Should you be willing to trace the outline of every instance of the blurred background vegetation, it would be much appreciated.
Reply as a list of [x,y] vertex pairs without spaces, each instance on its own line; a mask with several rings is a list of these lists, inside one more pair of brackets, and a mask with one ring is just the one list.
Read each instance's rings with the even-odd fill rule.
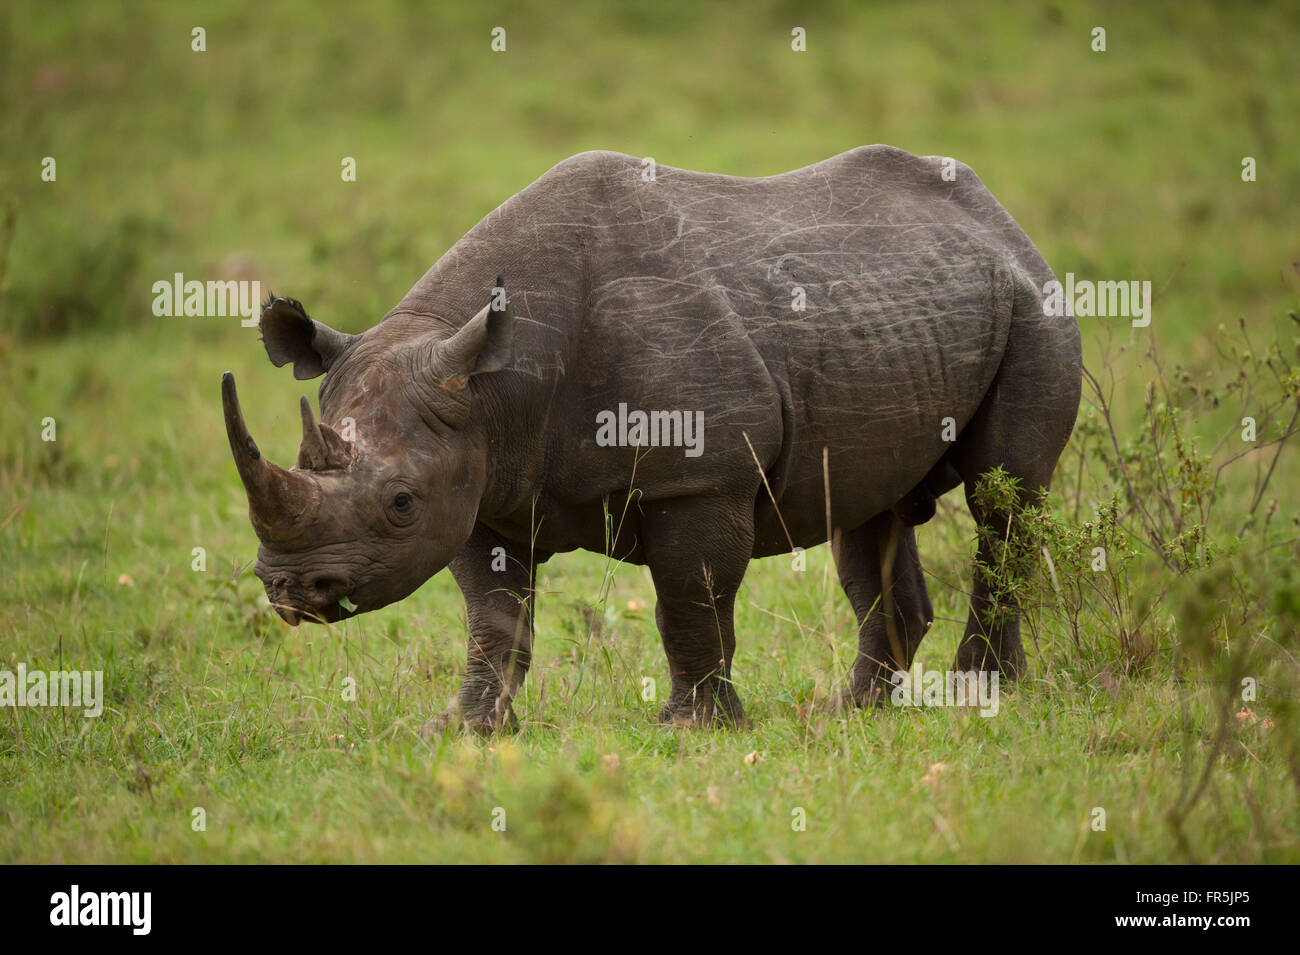
[[[1221,327],[1294,350],[1300,198],[1300,7],[1289,2],[1089,3],[625,2],[79,3],[9,0],[0,16],[0,660],[108,666],[112,716],[87,729],[39,711],[0,721],[0,813],[21,838],[0,843],[0,858],[206,859],[202,847],[168,828],[201,798],[236,819],[215,858],[335,858],[484,857],[468,826],[484,799],[555,797],[551,820],[501,857],[626,859],[1295,859],[1295,746],[1275,752],[1224,742],[1223,698],[1188,699],[1166,565],[1142,541],[1188,538],[1184,505],[1230,512],[1215,540],[1228,553],[1269,456],[1244,459],[1246,475],[1210,489],[1202,463],[1168,434],[1173,422],[1191,446],[1231,431],[1251,390],[1233,376],[1275,388],[1261,441],[1281,434],[1295,365],[1271,383],[1267,349],[1225,345]],[[851,659],[854,625],[821,548],[804,579],[776,559],[754,566],[739,608],[737,672],[760,733],[680,738],[645,726],[639,675],[663,673],[647,576],[625,568],[610,595],[597,556],[548,564],[535,675],[518,710],[547,727],[525,742],[538,768],[484,767],[482,752],[419,749],[405,731],[452,695],[463,663],[463,609],[445,573],[404,603],[330,632],[287,631],[259,604],[248,564],[256,548],[220,421],[218,375],[235,370],[254,435],[276,461],[295,455],[297,382],[267,365],[255,331],[223,318],[155,318],[151,284],[163,278],[258,279],[343,331],[367,329],[478,219],[569,154],[606,147],[680,167],[749,176],[779,173],[870,142],[968,162],[1063,276],[1150,280],[1157,294],[1150,329],[1110,319],[1082,321],[1088,365],[1107,384],[1122,448],[1088,407],[1058,481],[1073,520],[1102,514],[1128,460],[1140,492],[1170,503],[1168,527],[1105,526],[1059,544],[1086,564],[1094,537],[1130,548],[1081,636],[1043,624],[1034,678],[997,721],[955,724],[946,713],[842,725],[811,722],[807,705]],[[1295,631],[1295,455],[1285,453],[1272,473],[1273,527],[1250,559],[1188,582],[1183,619],[1209,658],[1247,633]],[[921,533],[939,622],[922,655],[945,666],[960,630],[972,532],[956,506]],[[349,672],[392,686],[349,719],[308,699]],[[839,814],[799,844],[786,844],[790,801],[821,801]],[[648,756],[624,781],[587,786],[571,773],[603,772],[609,752]],[[1092,838],[1078,824],[1096,803],[1125,806],[1111,833]],[[1172,385],[1149,405],[1150,340],[1160,340]],[[915,782],[936,759],[963,775],[965,790],[937,788]],[[1226,778],[1207,809],[1190,753]],[[768,763],[745,783],[730,780],[743,755],[763,747]],[[370,743],[386,776],[338,760]],[[58,420],[58,442],[39,440],[44,416]],[[363,831],[321,833],[374,813]],[[42,158],[57,160],[57,182],[41,182]],[[1215,615],[1250,590],[1249,611]],[[1241,181],[1244,156],[1257,160],[1257,182]],[[357,182],[342,182],[340,161],[356,159]],[[495,26],[506,28],[506,52],[489,50]],[[191,571],[193,546],[209,553],[204,573]],[[807,52],[791,51],[793,27],[806,29]],[[1093,28],[1106,28],[1106,52],[1093,52]],[[205,29],[206,53],[191,50],[193,28]],[[898,816],[859,824],[887,804]],[[1275,681],[1295,678],[1284,653]]]
[[[781,173],[864,143],[889,143],[916,153],[955,156],[972,165],[1061,273],[1151,279],[1160,291],[1158,328],[1179,338],[1268,301],[1293,257],[1300,165],[1295,130],[1300,101],[1294,61],[1300,9],[1288,3],[1171,4],[1137,9],[1126,3],[895,4],[760,2],[740,7],[662,0],[604,3],[251,3],[48,4],[18,0],[1,13],[0,195],[14,222],[5,278],[3,322],[11,329],[48,334],[156,324],[149,310],[151,280],[173,274],[259,276],[289,290],[349,331],[369,327],[470,225],[556,162],[586,148],[613,148],[681,167],[751,176]],[[1259,160],[1258,182],[1241,183],[1240,162],[1247,154]],[[506,27],[507,52],[489,52],[490,28]],[[58,183],[40,182],[43,156],[58,160]],[[358,182],[339,179],[344,155],[358,159]],[[1107,28],[1107,52],[1092,52],[1090,30]],[[807,30],[807,53],[792,53],[790,30]],[[190,30],[205,28],[207,52],[192,52]],[[171,333],[192,337],[195,323],[180,323]]]

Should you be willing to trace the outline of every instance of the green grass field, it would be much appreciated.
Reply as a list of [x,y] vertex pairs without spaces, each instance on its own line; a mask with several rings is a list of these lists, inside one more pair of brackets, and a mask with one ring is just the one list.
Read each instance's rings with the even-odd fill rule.
[[[103,669],[106,711],[96,720],[59,708],[0,708],[0,862],[1300,862],[1300,722],[1297,464],[1288,448],[1254,494],[1273,457],[1232,437],[1269,387],[1283,397],[1260,421],[1260,443],[1281,436],[1300,389],[1293,364],[1261,366],[1267,340],[1280,335],[1279,360],[1295,361],[1300,252],[1300,90],[1295,70],[1300,14],[1293,4],[754,4],[743,11],[684,2],[432,5],[412,3],[47,5],[19,0],[0,17],[0,669]],[[1151,281],[1157,292],[1151,327],[1098,319],[1082,321],[1088,367],[1108,384],[1122,453],[1112,453],[1093,407],[1063,461],[1054,508],[1073,527],[1125,485],[1119,460],[1169,500],[1169,523],[1201,529],[1193,565],[1173,568],[1132,532],[1112,604],[1093,598],[1078,638],[1049,606],[1053,584],[1040,572],[1027,637],[1031,671],[988,720],[964,709],[920,708],[828,716],[817,703],[842,684],[856,648],[855,622],[822,546],[798,573],[788,557],[754,562],[738,601],[736,679],[752,723],[739,731],[674,730],[653,725],[642,679],[668,686],[648,572],[588,554],[559,555],[541,571],[537,649],[514,737],[421,739],[418,728],[456,693],[464,667],[466,626],[458,590],[445,572],[401,604],[332,627],[289,629],[269,609],[250,568],[257,546],[221,423],[219,374],[234,370],[252,432],[273,461],[295,457],[300,383],[268,364],[256,332],[229,318],[155,318],[151,283],[173,276],[258,279],[346,332],[367,329],[477,220],[563,157],[592,148],[617,149],[669,165],[744,175],[776,174],[875,141],[970,163],[1061,274]],[[938,619],[920,652],[924,666],[947,668],[961,632],[975,534],[956,493],[918,536]],[[1209,492],[1197,467],[1145,451],[1148,383],[1164,376],[1180,385],[1182,437],[1214,466],[1242,452]],[[1141,508],[1129,499],[1122,528],[1141,528]],[[490,52],[492,27],[506,27],[507,51]],[[1249,356],[1222,344],[1244,326]],[[356,158],[357,182],[340,180],[342,157]],[[807,29],[807,52],[791,51],[793,27]],[[1214,501],[1213,518],[1193,515],[1192,500]],[[1256,159],[1257,181],[1242,182],[1242,158]],[[192,28],[206,30],[206,52],[191,50]],[[57,180],[41,181],[43,158],[56,159]],[[1106,28],[1106,52],[1091,50],[1095,26]],[[1257,680],[1257,698],[1240,699],[1241,679]],[[1165,364],[1143,356],[1155,337]]]

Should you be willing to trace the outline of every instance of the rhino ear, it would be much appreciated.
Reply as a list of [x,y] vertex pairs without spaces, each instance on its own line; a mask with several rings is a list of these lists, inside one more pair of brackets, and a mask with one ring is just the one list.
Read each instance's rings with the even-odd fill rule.
[[263,304],[259,326],[269,359],[278,368],[292,361],[295,379],[311,379],[328,372],[330,367],[361,337],[339,332],[310,318],[297,300],[275,297],[272,293]]
[[472,375],[499,371],[509,366],[513,359],[514,316],[505,292],[502,276],[498,276],[490,302],[464,326],[437,347],[436,363],[444,386],[456,391]]

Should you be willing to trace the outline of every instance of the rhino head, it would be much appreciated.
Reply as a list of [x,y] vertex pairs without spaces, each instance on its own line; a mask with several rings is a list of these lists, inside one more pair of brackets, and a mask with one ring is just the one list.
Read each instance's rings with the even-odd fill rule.
[[302,621],[333,622],[401,600],[449,563],[471,536],[487,477],[486,443],[474,420],[471,377],[506,367],[512,353],[513,319],[499,278],[491,303],[453,334],[425,329],[414,335],[396,323],[381,323],[362,335],[346,335],[310,318],[297,301],[271,296],[263,306],[260,325],[268,357],[277,368],[291,362],[297,380],[327,375],[320,390],[321,422],[316,422],[308,396],[301,397],[302,439],[296,465],[286,470],[263,457],[247,429],[231,373],[222,376],[222,397],[229,444],[248,498],[250,519],[260,542],[255,570],[277,612],[292,626]]

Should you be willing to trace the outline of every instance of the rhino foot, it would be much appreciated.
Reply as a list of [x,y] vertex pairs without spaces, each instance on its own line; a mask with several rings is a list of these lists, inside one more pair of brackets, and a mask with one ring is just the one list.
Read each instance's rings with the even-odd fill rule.
[[674,691],[668,702],[654,720],[661,724],[693,728],[737,728],[743,726],[746,721],[742,705],[738,696],[728,680],[709,680],[696,687]]
[[[1026,671],[1026,657],[1019,634],[1018,620],[1002,626],[1001,641],[995,645],[987,636],[977,630],[966,635],[958,649],[953,666],[958,672],[979,671],[999,672],[1001,680],[1009,683],[1014,681]],[[976,628],[968,626],[968,631]]]
[[508,699],[503,697],[497,699],[491,707],[480,709],[465,717],[464,724],[469,730],[479,735],[485,736],[501,733],[516,733],[519,729],[519,722]]
[[459,699],[453,701],[445,710],[428,720],[421,728],[421,736],[427,739],[463,730],[484,736],[505,732],[516,732],[519,728],[519,723],[509,699],[503,695],[498,694],[476,702],[470,709],[466,709]]
[[822,704],[825,711],[833,715],[846,715],[856,709],[872,709],[881,705],[888,699],[886,695],[887,688],[885,684],[877,682],[873,684],[858,687],[850,686],[828,697]]

